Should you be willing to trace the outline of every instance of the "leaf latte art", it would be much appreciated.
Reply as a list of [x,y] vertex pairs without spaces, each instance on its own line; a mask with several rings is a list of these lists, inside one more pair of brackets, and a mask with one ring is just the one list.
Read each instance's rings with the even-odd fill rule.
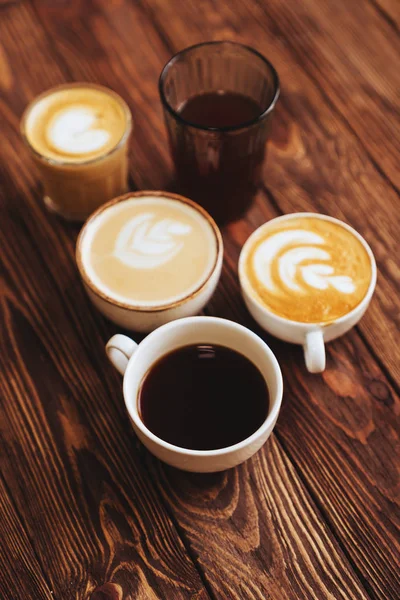
[[[346,275],[334,275],[335,269],[329,262],[332,258],[330,253],[315,246],[324,245],[324,240],[321,236],[311,232],[299,230],[292,230],[284,232],[278,232],[260,244],[254,254],[254,267],[258,278],[271,293],[281,294],[290,292],[307,294],[307,287],[325,290],[331,285],[340,293],[354,293],[355,287],[352,278]],[[272,266],[276,262],[276,269],[280,279],[272,278]],[[297,281],[302,279],[302,285]]]
[[249,251],[247,261],[247,272],[250,284],[264,304],[274,312],[288,319],[303,322],[326,322],[336,319],[352,310],[364,297],[371,279],[371,264],[366,250],[358,238],[347,229],[334,222],[315,217],[298,217],[290,219],[277,220],[264,228]]
[[212,227],[205,217],[193,207],[177,200],[159,195],[155,196],[151,192],[140,197],[129,197],[104,209],[89,227],[83,246],[85,257],[85,265],[91,280],[99,290],[116,301],[135,306],[157,307],[180,300],[195,292],[209,276],[215,264],[217,256],[217,241]]
[[172,259],[184,247],[184,242],[179,238],[188,234],[193,230],[190,225],[168,218],[158,220],[153,213],[143,213],[131,219],[120,231],[115,244],[114,255],[126,265],[138,269],[153,269],[162,265]]

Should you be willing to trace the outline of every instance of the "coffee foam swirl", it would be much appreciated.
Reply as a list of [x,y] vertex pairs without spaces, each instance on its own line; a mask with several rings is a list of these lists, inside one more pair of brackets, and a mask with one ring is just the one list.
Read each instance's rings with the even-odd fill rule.
[[[355,285],[351,277],[344,275],[334,275],[335,269],[329,264],[323,264],[315,261],[329,261],[333,258],[330,253],[314,246],[326,244],[324,238],[310,231],[296,230],[290,230],[277,233],[261,243],[254,254],[254,269],[259,281],[273,294],[287,294],[289,290],[303,295],[308,293],[307,287],[324,290],[332,285],[339,293],[350,294],[355,291]],[[279,279],[274,281],[272,277],[272,264],[277,261],[277,270],[279,274]],[[302,264],[308,261],[313,261],[308,264]],[[302,283],[298,282],[299,278]]]
[[72,84],[53,89],[37,99],[27,111],[24,121],[25,134],[30,144],[39,155],[52,160],[73,163],[77,163],[101,157],[115,148],[124,136],[130,129],[130,116],[129,111],[122,99],[111,91],[101,87],[76,84]]
[[246,261],[246,271],[249,282],[260,300],[274,312],[288,319],[303,322],[327,322],[338,318],[353,309],[362,299],[367,291],[371,276],[371,264],[367,251],[355,235],[349,230],[332,221],[315,217],[299,217],[290,219],[280,219],[263,228],[248,253]]
[[192,230],[192,226],[174,219],[166,218],[158,220],[154,213],[144,213],[138,215],[127,222],[120,232],[115,242],[114,255],[127,266],[137,269],[154,269],[173,259],[184,247],[184,243],[180,238],[189,234]]
[[210,275],[217,259],[218,243],[212,226],[202,214],[190,205],[167,197],[150,195],[138,198],[130,197],[106,208],[87,225],[82,240],[82,259],[87,275],[97,290],[114,300],[130,305],[148,307],[164,305],[177,301],[193,293]]
[[110,138],[110,134],[106,129],[96,128],[97,120],[96,113],[88,107],[72,105],[56,114],[49,123],[46,132],[49,143],[58,151],[73,154],[85,154],[100,150],[106,145]]

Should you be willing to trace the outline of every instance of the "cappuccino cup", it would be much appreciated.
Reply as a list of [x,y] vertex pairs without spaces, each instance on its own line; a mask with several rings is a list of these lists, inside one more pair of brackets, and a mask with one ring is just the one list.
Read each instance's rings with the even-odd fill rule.
[[76,250],[77,265],[87,294],[97,309],[113,322],[127,329],[146,332],[172,320],[196,314],[204,307],[214,292],[220,277],[223,255],[222,236],[215,222],[205,210],[190,200],[176,194],[158,191],[141,191],[126,194],[103,205],[86,221],[78,238]]
[[[194,472],[218,472],[235,466],[245,461],[260,449],[271,434],[277,420],[281,404],[283,389],[282,377],[279,365],[273,353],[261,338],[243,326],[225,319],[213,317],[188,317],[162,326],[150,334],[139,344],[126,336],[118,334],[112,337],[106,346],[106,352],[111,362],[123,376],[123,393],[126,406],[132,425],[138,437],[147,449],[160,460],[177,468]],[[180,447],[165,441],[153,433],[145,424],[139,410],[139,397],[142,384],[147,374],[162,357],[172,351],[193,344],[216,344],[239,352],[258,369],[265,381],[269,396],[269,408],[265,418],[261,425],[252,435],[233,445],[212,450],[196,450]],[[243,397],[243,416],[248,405],[247,398]],[[164,402],[168,402],[167,394]]]
[[132,125],[131,113],[127,105],[119,95],[105,87],[87,83],[73,83],[59,86],[51,89],[38,96],[25,110],[21,123],[22,136],[30,151],[41,177],[44,190],[44,201],[47,208],[69,220],[83,221],[99,206],[105,202],[127,191],[128,161],[128,141]]
[[377,271],[374,256],[369,246],[362,236],[346,223],[329,216],[312,213],[295,213],[273,219],[260,227],[249,237],[242,249],[239,260],[239,276],[242,294],[248,310],[261,327],[276,337],[288,342],[303,345],[307,369],[314,374],[325,370],[325,343],[344,334],[360,320],[369,305],[376,285]]

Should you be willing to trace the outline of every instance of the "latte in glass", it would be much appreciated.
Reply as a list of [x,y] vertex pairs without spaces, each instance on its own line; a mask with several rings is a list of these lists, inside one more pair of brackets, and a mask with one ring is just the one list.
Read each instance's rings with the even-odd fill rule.
[[342,226],[336,221],[309,215],[303,217],[301,213],[294,218],[276,219],[260,228],[258,235],[252,236],[251,243],[247,250],[241,270],[244,283],[255,299],[268,310],[284,319],[304,323],[330,323],[349,313],[358,306],[367,293],[371,282],[372,268],[370,256],[365,245],[350,228]]
[[28,146],[41,175],[45,193],[45,202],[47,207],[69,219],[83,220],[100,205],[127,190],[127,175],[128,169],[127,144],[131,128],[131,114],[125,102],[114,92],[104,87],[85,83],[63,85],[49,90],[34,100],[25,111],[21,125],[22,135]]

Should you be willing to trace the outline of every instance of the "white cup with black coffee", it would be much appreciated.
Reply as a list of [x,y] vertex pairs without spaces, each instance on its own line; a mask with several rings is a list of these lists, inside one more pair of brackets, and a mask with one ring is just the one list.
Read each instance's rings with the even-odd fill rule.
[[280,339],[303,346],[307,369],[313,373],[322,372],[325,368],[325,343],[344,334],[359,321],[368,307],[376,285],[377,271],[373,253],[364,238],[346,223],[328,216],[311,213],[295,213],[273,219],[260,227],[249,237],[242,249],[239,261],[239,276],[243,298],[249,311],[257,322],[270,333]]
[[148,335],[139,345],[125,335],[114,335],[106,346],[108,357],[117,370],[124,375],[123,390],[126,407],[136,434],[149,451],[164,462],[181,469],[196,472],[215,472],[225,470],[243,462],[259,450],[271,434],[279,414],[283,390],[282,375],[277,361],[271,350],[259,336],[239,324],[221,318],[200,316],[180,319],[162,326]]

